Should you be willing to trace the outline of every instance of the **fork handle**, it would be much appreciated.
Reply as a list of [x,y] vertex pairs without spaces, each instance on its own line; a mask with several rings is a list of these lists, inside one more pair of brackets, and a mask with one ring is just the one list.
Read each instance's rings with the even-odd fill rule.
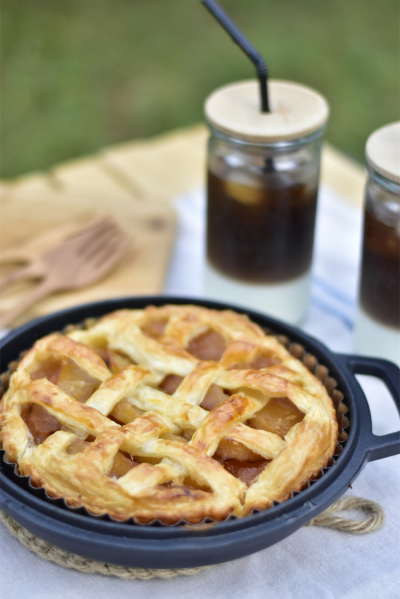
[[0,280],[0,291],[4,291],[11,284],[20,280],[28,279],[41,278],[44,276],[44,270],[40,268],[37,264],[33,264],[20,268],[14,271]]
[[30,294],[26,297],[18,304],[13,308],[0,316],[0,329],[4,328],[10,323],[18,316],[41,299],[52,293],[55,289],[54,285],[50,281],[45,279],[36,288],[32,290]]

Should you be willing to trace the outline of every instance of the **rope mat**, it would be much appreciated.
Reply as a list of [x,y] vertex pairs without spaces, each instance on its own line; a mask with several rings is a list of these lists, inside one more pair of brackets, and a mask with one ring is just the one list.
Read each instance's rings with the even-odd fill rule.
[[[46,559],[68,568],[72,568],[87,573],[96,573],[128,579],[172,578],[178,575],[191,575],[196,574],[209,567],[190,568],[167,570],[133,568],[113,565],[99,562],[76,555],[59,548],[41,539],[23,527],[4,512],[0,511],[0,519],[5,525],[11,534],[15,537],[28,549]],[[364,534],[369,533],[382,527],[385,521],[384,510],[380,505],[372,501],[356,497],[341,498],[320,515],[310,521],[307,525],[321,526],[355,534]],[[348,519],[336,514],[345,510],[357,510],[363,513],[365,519],[359,520]]]

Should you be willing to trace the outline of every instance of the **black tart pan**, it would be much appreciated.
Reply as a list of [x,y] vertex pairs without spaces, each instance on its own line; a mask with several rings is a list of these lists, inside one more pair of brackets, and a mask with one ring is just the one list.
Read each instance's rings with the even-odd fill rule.
[[243,308],[221,303],[190,298],[155,296],[108,300],[76,307],[43,317],[26,324],[11,333],[0,342],[1,356],[0,372],[5,372],[11,362],[19,359],[20,353],[32,346],[36,340],[55,331],[60,331],[70,324],[78,324],[89,318],[96,318],[113,311],[126,308],[139,309],[151,305],[178,304],[193,304],[216,309],[230,309],[246,314],[254,321],[274,334],[288,337],[291,342],[299,344],[325,367],[337,383],[337,389],[343,394],[348,425],[344,430],[347,437],[340,455],[334,457],[331,467],[324,468],[319,479],[310,481],[308,487],[283,503],[276,503],[269,509],[241,518],[233,518],[220,522],[195,526],[136,525],[132,523],[116,522],[109,518],[88,516],[86,509],[67,509],[63,500],[49,500],[43,489],[33,491],[26,477],[16,476],[14,467],[7,463],[2,449],[0,472],[0,508],[23,526],[46,541],[73,553],[95,560],[123,566],[158,569],[190,568],[230,561],[264,549],[284,539],[323,511],[346,491],[368,461],[380,459],[400,453],[400,432],[377,436],[372,433],[371,415],[366,398],[354,375],[365,374],[377,377],[385,382],[400,412],[400,371],[397,366],[386,360],[334,353],[321,343],[297,329],[267,316]]

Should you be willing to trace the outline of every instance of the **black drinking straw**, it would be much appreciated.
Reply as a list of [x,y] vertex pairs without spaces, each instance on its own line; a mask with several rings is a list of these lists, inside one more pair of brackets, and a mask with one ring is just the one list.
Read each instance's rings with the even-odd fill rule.
[[261,103],[261,112],[270,112],[268,94],[268,88],[267,84],[268,74],[266,63],[262,57],[255,49],[222,9],[215,0],[201,0],[205,6],[228,33],[236,44],[239,46],[255,65],[260,85]]

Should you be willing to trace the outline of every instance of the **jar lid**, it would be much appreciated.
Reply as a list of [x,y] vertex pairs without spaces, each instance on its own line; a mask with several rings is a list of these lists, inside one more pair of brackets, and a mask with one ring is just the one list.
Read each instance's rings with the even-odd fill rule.
[[205,104],[205,114],[207,122],[214,128],[227,135],[244,141],[262,144],[263,143],[284,141],[297,139],[311,134],[325,125],[329,115],[329,106],[324,97],[309,87],[295,83],[271,79],[268,83],[269,97],[271,113],[262,113],[260,109],[260,97],[259,84],[256,80],[235,83],[219,88],[208,97]]
[[400,183],[400,122],[396,122],[385,126],[377,130],[368,138],[366,146],[366,159],[369,165],[377,172],[393,182]]

